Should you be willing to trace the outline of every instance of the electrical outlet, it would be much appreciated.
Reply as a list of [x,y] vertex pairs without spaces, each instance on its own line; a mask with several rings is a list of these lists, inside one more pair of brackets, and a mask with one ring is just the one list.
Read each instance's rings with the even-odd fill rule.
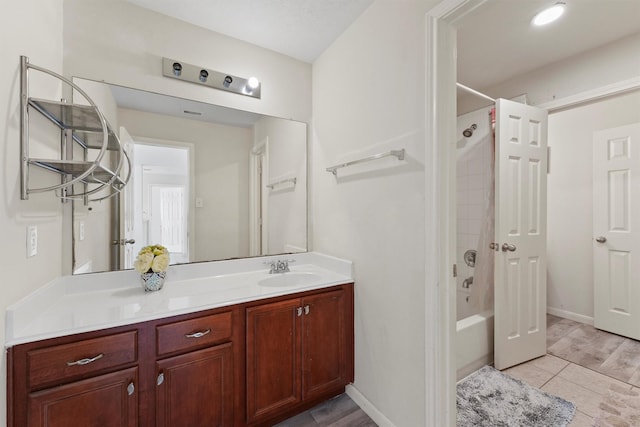
[[37,255],[38,240],[37,231],[37,226],[27,226],[27,257],[32,257]]
[[79,224],[79,240],[82,241],[84,240],[85,236],[85,225],[84,221],[80,221]]

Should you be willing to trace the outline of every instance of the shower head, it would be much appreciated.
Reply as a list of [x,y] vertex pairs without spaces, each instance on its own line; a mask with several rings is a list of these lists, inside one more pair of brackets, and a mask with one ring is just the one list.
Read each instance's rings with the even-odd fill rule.
[[473,124],[468,128],[462,131],[464,137],[468,137],[467,138],[472,136],[474,131],[475,130],[477,129],[477,125],[475,124]]

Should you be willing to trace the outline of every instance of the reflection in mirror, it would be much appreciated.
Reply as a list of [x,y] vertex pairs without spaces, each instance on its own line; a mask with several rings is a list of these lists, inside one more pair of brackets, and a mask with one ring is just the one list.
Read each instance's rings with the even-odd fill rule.
[[[162,244],[170,250],[172,264],[307,251],[307,189],[306,124],[89,80],[75,78],[74,82],[86,91],[102,111],[132,160],[132,179],[119,196],[96,203],[85,203],[81,200],[73,201],[73,274],[132,268],[135,257],[142,247],[151,244]],[[73,155],[92,157],[91,149],[76,148]]]

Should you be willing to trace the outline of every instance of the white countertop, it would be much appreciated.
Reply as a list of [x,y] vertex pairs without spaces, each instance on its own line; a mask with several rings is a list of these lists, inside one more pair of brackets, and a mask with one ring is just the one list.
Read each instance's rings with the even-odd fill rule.
[[[144,292],[137,271],[125,271],[68,276],[56,279],[8,308],[6,314],[6,347],[38,340],[136,323],[256,300],[337,285],[354,281],[352,262],[316,253],[307,253],[171,266],[163,288],[156,292]],[[301,282],[286,286],[264,286],[265,282],[282,275],[270,275],[264,262],[276,259],[296,260],[290,264],[291,273],[283,273],[293,279],[301,278]]]

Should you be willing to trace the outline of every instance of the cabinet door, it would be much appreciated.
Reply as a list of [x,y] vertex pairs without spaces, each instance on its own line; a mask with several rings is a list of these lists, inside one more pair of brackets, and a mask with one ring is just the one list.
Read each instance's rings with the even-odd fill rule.
[[136,389],[138,372],[136,367],[124,370],[36,392],[30,393],[28,397],[28,417],[27,426],[32,427],[66,427],[70,426],[99,427],[111,426],[132,427],[137,426],[138,393]]
[[311,399],[319,395],[344,386],[348,382],[347,355],[347,339],[345,301],[344,290],[337,290],[304,298],[302,302],[303,306],[303,348],[302,353],[303,381],[302,385],[303,399]]
[[202,427],[229,426],[233,424],[233,362],[232,343],[222,345],[177,356],[157,362],[158,375],[156,397],[156,426],[177,426]]
[[300,401],[301,379],[299,317],[302,313],[300,299],[295,299],[252,307],[246,310],[246,342],[247,364],[246,368],[247,394],[247,421],[251,422],[274,414]]

